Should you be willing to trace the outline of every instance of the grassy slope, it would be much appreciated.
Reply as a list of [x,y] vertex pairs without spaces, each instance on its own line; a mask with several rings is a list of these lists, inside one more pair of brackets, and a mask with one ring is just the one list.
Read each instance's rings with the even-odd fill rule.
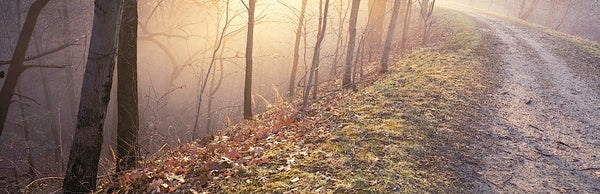
[[[438,16],[444,19],[445,26],[454,30],[454,36],[441,48],[419,50],[407,56],[392,67],[391,72],[372,86],[359,90],[356,94],[349,96],[341,106],[325,113],[329,120],[333,120],[342,128],[333,132],[331,138],[315,145],[295,156],[286,158],[286,164],[273,164],[253,169],[242,182],[238,179],[224,180],[212,185],[210,189],[214,191],[263,192],[271,191],[280,192],[292,190],[326,192],[383,192],[398,191],[407,192],[456,189],[454,179],[436,159],[425,155],[443,139],[432,139],[438,131],[447,131],[460,130],[454,118],[464,116],[468,108],[463,96],[470,96],[469,91],[478,89],[475,79],[476,73],[472,65],[479,62],[474,50],[480,45],[481,39],[473,22],[465,16],[454,12],[440,11]],[[270,150],[270,154],[285,153],[296,145],[279,150]],[[278,170],[282,165],[286,167]]]
[[333,94],[313,105],[313,111],[304,119],[294,122],[295,108],[288,104],[282,104],[258,117],[256,121],[247,121],[217,134],[214,139],[188,144],[153,159],[142,169],[131,172],[117,180],[102,186],[107,191],[164,191],[255,192],[282,192],[289,191],[312,192],[445,192],[460,191],[462,187],[453,161],[468,154],[460,150],[467,145],[467,134],[476,127],[472,126],[477,117],[475,107],[477,92],[485,89],[480,80],[481,62],[485,59],[478,54],[481,44],[481,37],[474,22],[466,16],[456,12],[438,9],[436,13],[442,28],[450,29],[451,36],[439,47],[415,51],[397,62],[390,70],[372,85],[361,89],[355,93],[348,91]]

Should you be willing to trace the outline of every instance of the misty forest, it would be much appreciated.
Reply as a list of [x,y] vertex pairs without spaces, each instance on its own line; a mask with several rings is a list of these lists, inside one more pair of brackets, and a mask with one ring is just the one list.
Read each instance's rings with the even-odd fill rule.
[[600,17],[600,1],[592,0],[0,0],[0,193],[600,193]]

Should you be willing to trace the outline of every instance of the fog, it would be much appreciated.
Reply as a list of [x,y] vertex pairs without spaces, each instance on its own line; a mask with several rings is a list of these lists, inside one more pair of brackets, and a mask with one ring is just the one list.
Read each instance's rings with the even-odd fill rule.
[[[242,120],[247,14],[246,9],[240,1],[230,1],[228,8],[226,0],[182,0],[174,1],[152,0],[140,0],[138,10],[138,79],[140,122],[139,139],[143,156],[151,156],[161,150],[166,150],[212,133]],[[19,178],[28,165],[37,176],[62,175],[66,164],[75,126],[92,25],[94,4],[92,0],[78,1],[56,0],[50,2],[42,11],[35,29],[27,56],[34,56],[59,47],[67,47],[35,59],[26,60],[25,64],[54,65],[61,68],[34,68],[21,74],[3,133],[0,138],[2,174],[14,174]],[[302,1],[280,0],[262,0],[257,3],[254,45],[253,112],[257,114],[286,99],[290,76],[295,35]],[[339,78],[347,39],[350,4],[348,0],[331,1],[326,34],[321,52],[320,84]],[[33,0],[1,0],[0,4],[1,14],[0,61],[11,59],[22,23]],[[305,22],[300,48],[300,59],[297,77],[298,86],[304,86],[318,29],[319,1],[308,1]],[[112,94],[103,132],[104,140],[101,159],[101,168],[108,169],[114,168],[114,154],[116,146],[116,81],[113,81]],[[364,34],[368,16],[368,2],[364,0],[359,11],[358,32]],[[198,102],[201,85],[212,59],[213,52],[215,66],[210,74],[198,116]],[[226,30],[219,48],[215,52],[225,25]],[[1,65],[0,71],[6,72],[9,65]],[[196,117],[198,121],[195,134],[194,129]],[[0,79],[0,85],[4,84],[5,79]]]
[[[245,5],[235,0],[139,0],[138,37],[138,81],[140,121],[139,138],[142,156],[150,157],[157,153],[214,133],[243,120],[243,102],[246,38],[248,17]],[[6,176],[25,177],[32,174],[36,176],[63,176],[74,133],[93,20],[94,4],[93,0],[52,0],[43,10],[35,28],[25,64],[30,65],[49,66],[53,68],[31,68],[20,75],[12,102],[0,102],[10,104],[5,129],[0,138],[0,174]],[[259,0],[256,9],[256,26],[254,32],[254,59],[252,106],[254,114],[259,114],[276,104],[288,100],[288,93],[296,32],[302,2],[298,0]],[[440,0],[440,5],[465,9],[477,9],[502,15],[516,17],[580,37],[600,41],[600,6],[598,1],[525,0]],[[318,81],[322,84],[337,81],[341,74],[348,35],[348,28],[351,0],[331,0],[327,28],[321,52]],[[0,0],[0,61],[9,61],[13,54],[26,15],[33,0]],[[308,0],[306,18],[300,43],[300,61],[295,85],[304,86],[318,32],[319,0]],[[117,120],[116,83],[114,80],[103,133],[104,139],[99,174],[106,174],[114,168]],[[386,34],[368,27],[371,1],[363,0],[360,7],[357,27],[359,40],[367,33]],[[411,23],[408,47],[420,40],[420,20],[417,9]],[[379,59],[375,50],[366,48],[364,64]],[[385,10],[374,11],[386,16],[382,23],[388,23],[393,1],[388,1]],[[0,63],[0,86],[5,84],[5,74],[10,66]],[[297,91],[292,99],[298,101],[302,91]],[[200,93],[206,77],[206,90]],[[215,65],[209,73],[210,64]],[[375,44],[366,39],[367,44]],[[199,105],[200,94],[203,99]],[[400,47],[395,41],[394,47]]]
[[448,0],[444,1],[439,1],[450,7],[457,5],[466,6],[465,9],[477,9],[501,15],[513,17],[525,20],[552,29],[595,41],[600,41],[600,23],[596,22],[600,20],[600,1],[590,0]]

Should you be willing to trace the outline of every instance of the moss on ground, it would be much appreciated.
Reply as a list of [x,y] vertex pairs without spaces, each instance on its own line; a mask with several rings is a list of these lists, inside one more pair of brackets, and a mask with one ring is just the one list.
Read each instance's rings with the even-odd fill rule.
[[[476,79],[477,69],[472,67],[482,59],[475,53],[481,43],[481,37],[474,22],[464,15],[456,12],[440,9],[437,13],[445,28],[451,28],[454,35],[439,47],[419,50],[412,53],[397,62],[386,75],[372,86],[361,89],[348,97],[342,105],[325,113],[334,122],[327,125],[338,130],[333,130],[330,138],[323,142],[312,145],[305,156],[295,158],[293,163],[281,169],[286,163],[275,163],[270,166],[252,169],[247,175],[247,181],[223,182],[214,185],[227,185],[227,187],[215,187],[210,190],[226,192],[266,192],[279,193],[287,191],[310,192],[376,193],[399,192],[407,193],[435,191],[442,192],[459,191],[457,179],[444,161],[448,158],[439,153],[441,149],[452,152],[452,144],[443,149],[440,145],[451,144],[452,140],[438,134],[449,134],[462,130],[460,126],[462,117],[468,116],[469,103],[465,97],[475,90],[482,90]],[[281,150],[271,150],[264,154],[272,156],[285,151]],[[295,145],[285,145],[291,147]]]

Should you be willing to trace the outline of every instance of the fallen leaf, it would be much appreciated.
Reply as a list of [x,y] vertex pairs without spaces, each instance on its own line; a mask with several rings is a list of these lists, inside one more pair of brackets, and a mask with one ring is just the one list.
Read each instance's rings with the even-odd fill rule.
[[596,171],[595,174],[597,178],[600,178],[600,171]]
[[294,178],[290,181],[293,183],[300,181],[298,180],[301,180],[297,177]]

